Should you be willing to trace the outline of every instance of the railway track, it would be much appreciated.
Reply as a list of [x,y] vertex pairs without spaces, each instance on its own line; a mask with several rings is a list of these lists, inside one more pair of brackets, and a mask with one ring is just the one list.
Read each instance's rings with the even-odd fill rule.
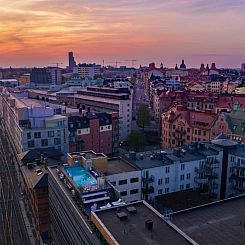
[[2,129],[0,129],[0,245],[30,245],[28,234],[26,229],[24,220],[22,215],[20,206],[19,201],[21,197],[20,192],[19,184],[17,179],[17,175],[13,159],[9,151],[9,145],[7,140],[4,136]]

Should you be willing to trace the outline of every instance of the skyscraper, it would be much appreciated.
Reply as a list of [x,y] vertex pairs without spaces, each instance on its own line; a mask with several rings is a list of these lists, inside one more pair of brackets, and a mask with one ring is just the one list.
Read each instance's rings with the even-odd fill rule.
[[74,60],[73,52],[69,52],[68,54],[69,64],[69,69],[72,70],[74,69],[72,68],[76,66],[75,58]]
[[242,71],[245,71],[245,63],[242,63],[241,68]]

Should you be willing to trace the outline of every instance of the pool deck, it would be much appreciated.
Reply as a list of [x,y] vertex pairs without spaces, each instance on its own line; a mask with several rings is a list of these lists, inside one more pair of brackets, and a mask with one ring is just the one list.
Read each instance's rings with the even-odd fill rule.
[[[67,166],[63,168],[63,171],[66,176],[76,187],[89,187],[95,185],[97,185],[97,181],[95,177],[94,177],[82,166]],[[81,184],[74,180],[74,177],[80,178],[78,177],[84,178],[82,177],[87,178],[89,176],[93,182],[94,181],[96,182],[94,183],[90,182],[88,185],[88,182],[89,181],[85,181],[84,182],[83,184]],[[84,171],[84,174],[78,175],[73,175],[66,170],[68,169],[72,169],[70,170],[74,169],[75,168],[80,169],[77,171]],[[86,182],[87,182],[87,184],[86,184],[84,183]]]

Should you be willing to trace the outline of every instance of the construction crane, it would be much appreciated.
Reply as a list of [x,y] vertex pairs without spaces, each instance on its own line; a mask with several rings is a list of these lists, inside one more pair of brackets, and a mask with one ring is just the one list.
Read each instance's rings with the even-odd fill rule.
[[121,63],[120,61],[111,61],[107,63],[110,64],[115,64],[116,66],[115,67],[117,68],[117,65]]
[[133,68],[134,66],[134,62],[138,61],[135,59],[130,59],[128,60],[124,60],[127,61],[131,61],[132,65]]
[[55,62],[53,63],[49,63],[52,64],[56,64],[57,69],[61,63],[62,64],[64,63],[60,62]]

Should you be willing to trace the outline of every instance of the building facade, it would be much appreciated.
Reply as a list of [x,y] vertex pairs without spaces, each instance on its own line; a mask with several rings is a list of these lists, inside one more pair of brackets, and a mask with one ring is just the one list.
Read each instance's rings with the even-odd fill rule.
[[65,155],[68,151],[68,120],[66,116],[56,115],[53,108],[44,106],[37,101],[5,92],[4,91],[1,93],[2,99],[2,105],[1,109],[2,113],[2,118],[5,128],[12,139],[15,145],[16,149],[19,153],[33,149],[37,148],[41,148],[54,147],[59,150]]
[[100,152],[109,155],[111,155],[118,152],[118,138],[119,134],[118,129],[118,120],[117,113],[92,113],[82,111],[83,115],[81,116],[71,116],[68,118],[69,140],[69,152],[76,152],[92,150],[96,152]]
[[54,85],[60,85],[62,82],[62,69],[58,67],[47,67],[47,70],[50,74],[51,80],[51,84]]
[[186,144],[190,144],[193,141],[206,141],[212,139],[211,131],[211,127],[217,115],[208,110],[204,111],[198,111],[186,108],[180,105],[178,105],[173,107],[167,112],[163,114],[162,119],[162,147],[173,147],[182,146]]
[[101,65],[93,64],[87,64],[83,63],[85,64],[77,64],[79,65],[73,68],[73,73],[75,73],[79,74],[81,78],[88,78],[93,79],[97,76],[101,75]]
[[31,72],[30,78],[30,82],[31,86],[37,87],[40,86],[48,86],[52,84],[51,74],[48,72],[47,68],[33,68]]

